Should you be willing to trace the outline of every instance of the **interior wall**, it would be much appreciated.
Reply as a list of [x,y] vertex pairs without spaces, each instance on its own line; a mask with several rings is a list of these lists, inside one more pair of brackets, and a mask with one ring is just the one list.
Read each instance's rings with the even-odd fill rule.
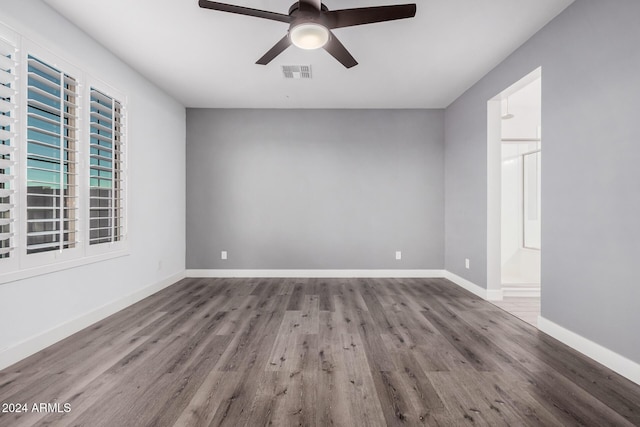
[[[541,149],[540,143],[533,141],[516,143],[515,139],[536,139],[540,137],[541,115],[541,79],[537,78],[515,92],[508,94],[508,112],[514,116],[509,119],[501,119],[502,155],[502,200],[501,221],[502,285],[517,284],[540,285],[540,250],[528,248],[525,242],[524,180],[522,176],[525,172],[529,174],[528,179],[539,176],[526,167],[522,155]],[[528,244],[540,242],[540,232],[539,219],[536,223],[527,222]],[[503,103],[503,114],[507,111],[506,99]],[[539,180],[535,179],[535,186]]]
[[[502,143],[502,186],[501,235],[502,285],[527,283],[532,285],[540,283],[540,250],[524,247],[523,192],[523,165],[522,154],[531,152],[537,149],[538,143]],[[539,232],[537,232],[535,241],[539,241]]]
[[5,351],[129,296],[143,289],[184,272],[185,234],[184,190],[185,184],[185,108],[122,62],[40,1],[3,1],[0,21],[64,59],[126,94],[128,102],[128,181],[128,235],[130,255],[122,257],[0,285],[0,351],[0,362]]
[[[640,238],[640,195],[638,191],[640,151],[640,129],[637,124],[640,107],[639,53],[640,31],[636,21],[640,13],[640,2],[633,0],[617,0],[614,5],[596,0],[577,0],[526,43],[447,108],[445,115],[446,148],[445,153],[445,269],[486,288],[487,205],[487,101],[537,67],[542,66],[542,121],[544,128],[544,161],[542,165],[542,247],[542,317],[636,362],[640,362],[640,352],[636,327],[640,322],[640,311],[637,306],[640,296],[635,265],[638,242]],[[464,257],[472,259],[470,270],[464,268]]]
[[[443,110],[243,110],[187,109],[187,269],[441,269],[443,265],[444,224],[443,173]],[[402,251],[402,260],[395,260],[395,251]],[[220,255],[223,250],[228,252],[228,260],[222,260]]]

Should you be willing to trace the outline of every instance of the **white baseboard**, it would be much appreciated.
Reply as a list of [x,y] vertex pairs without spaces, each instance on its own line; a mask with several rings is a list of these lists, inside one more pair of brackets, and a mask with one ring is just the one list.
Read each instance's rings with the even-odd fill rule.
[[0,352],[0,369],[3,369],[93,324],[141,300],[159,291],[184,278],[185,276],[184,272],[180,272],[127,296],[104,305],[94,310],[41,333],[26,339]]
[[227,278],[439,278],[444,277],[445,271],[441,270],[413,269],[404,270],[382,269],[364,269],[360,270],[344,269],[322,270],[284,269],[201,269],[187,269],[185,277]]
[[445,270],[445,278],[453,282],[459,286],[480,297],[486,300],[493,301],[499,301],[503,299],[502,289],[487,289],[483,288],[476,284],[453,273]]
[[527,287],[518,286],[514,287],[510,287],[507,285],[502,288],[504,297],[541,297],[541,290],[539,286]]
[[530,282],[531,283],[521,282],[502,282],[502,294],[506,297],[516,297],[527,298],[540,297],[540,282],[536,283]]
[[628,359],[621,355],[573,332],[539,315],[538,320],[538,328],[542,331],[614,371],[633,382],[640,385],[640,364]]

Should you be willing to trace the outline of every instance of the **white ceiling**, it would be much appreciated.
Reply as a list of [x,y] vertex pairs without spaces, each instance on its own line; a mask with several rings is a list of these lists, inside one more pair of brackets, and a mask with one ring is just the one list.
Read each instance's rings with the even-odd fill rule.
[[[43,0],[137,70],[188,107],[231,108],[444,108],[569,5],[574,0],[422,0],[418,2],[416,18],[340,29],[333,31],[360,64],[347,70],[324,50],[304,51],[292,46],[265,67],[254,62],[286,34],[288,24],[199,8],[196,0]],[[224,0],[228,3],[286,14],[294,0]],[[412,0],[324,0],[329,10],[406,3]],[[283,79],[280,65],[312,64],[312,80]]]

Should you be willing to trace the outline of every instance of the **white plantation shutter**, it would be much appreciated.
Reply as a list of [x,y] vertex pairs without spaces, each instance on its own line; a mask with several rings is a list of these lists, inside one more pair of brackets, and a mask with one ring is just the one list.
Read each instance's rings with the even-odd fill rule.
[[123,137],[124,133],[123,112],[122,104],[117,100],[91,87],[90,94],[90,139],[89,170],[90,174],[89,227],[89,245],[120,241],[124,239],[124,158]]
[[49,50],[45,50],[0,22],[0,284],[35,275],[122,255],[128,251],[125,215],[126,181],[126,95],[81,70]]
[[26,143],[27,159],[26,171],[27,175],[27,254],[72,248],[76,247],[78,240],[78,127],[78,90],[76,80],[63,72],[30,55],[28,59],[27,88],[27,139]]
[[15,169],[16,165],[15,137],[16,117],[16,70],[17,64],[16,60],[17,50],[12,44],[0,38],[0,260],[12,257],[16,239],[14,235],[16,223],[15,201],[16,195],[15,191],[16,187]]

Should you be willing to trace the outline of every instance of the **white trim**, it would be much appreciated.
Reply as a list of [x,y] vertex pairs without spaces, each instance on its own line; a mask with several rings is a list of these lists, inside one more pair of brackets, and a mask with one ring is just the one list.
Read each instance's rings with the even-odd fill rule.
[[504,297],[541,297],[541,289],[539,285],[533,285],[528,286],[524,286],[520,285],[516,286],[503,285],[502,291]]
[[186,277],[193,278],[197,277],[214,278],[326,278],[440,278],[445,277],[445,270],[423,270],[419,269],[411,270],[392,270],[376,269],[358,270],[344,269],[322,270],[290,269],[186,269]]
[[127,248],[120,251],[101,254],[82,258],[78,258],[57,263],[46,264],[39,266],[0,274],[0,286],[5,283],[24,279],[77,267],[89,264],[129,255],[129,249]]
[[[27,254],[27,213],[29,208],[27,195],[28,183],[28,140],[29,78],[28,73],[30,56],[36,60],[43,63],[46,67],[55,69],[62,76],[66,75],[76,81],[78,87],[76,105],[77,114],[74,129],[76,133],[77,179],[77,185],[78,197],[81,193],[83,171],[81,162],[82,154],[82,130],[83,124],[81,98],[81,90],[84,75],[81,69],[68,62],[57,54],[26,37],[21,38],[21,53],[19,65],[21,75],[20,82],[20,96],[18,104],[20,127],[20,138],[16,142],[20,155],[18,159],[19,163],[19,179],[16,184],[20,196],[17,200],[17,224],[19,236],[17,254],[19,265],[16,273],[33,270],[45,266],[69,262],[82,259],[84,255],[83,239],[81,229],[83,221],[81,206],[77,211],[76,244],[71,248],[51,250],[44,252]],[[64,110],[64,104],[60,104],[61,121],[65,115]],[[59,85],[65,84],[63,78]]]
[[[102,80],[86,74],[85,79],[86,83],[82,93],[85,103],[83,119],[86,124],[86,130],[87,136],[82,145],[85,150],[81,157],[85,168],[82,172],[85,179],[85,185],[82,204],[84,209],[85,221],[81,231],[85,237],[85,254],[90,256],[116,250],[121,247],[127,247],[129,239],[128,234],[128,201],[129,197],[128,168],[129,143],[128,138],[128,107],[127,96]],[[120,126],[121,136],[120,143],[121,167],[119,171],[121,176],[122,207],[123,217],[123,236],[121,240],[112,242],[90,245],[91,228],[90,203],[91,199],[90,188],[91,175],[90,146],[92,134],[91,127],[91,97],[92,89],[97,91],[111,98],[112,102],[120,103],[121,113],[121,122]]]
[[16,190],[20,181],[20,157],[18,140],[21,127],[20,122],[21,118],[18,106],[19,105],[21,76],[20,67],[20,38],[17,33],[0,23],[0,40],[8,48],[11,59],[15,62],[15,66],[12,72],[10,73],[3,69],[4,74],[11,74],[15,80],[9,84],[9,87],[16,91],[12,101],[7,103],[13,107],[9,113],[10,136],[2,138],[9,140],[9,145],[13,150],[8,157],[15,163],[4,170],[3,176],[13,176],[8,183],[8,188],[15,190],[9,197],[9,205],[14,205],[9,208],[9,218],[11,222],[8,227],[10,235],[9,240],[9,247],[12,248],[7,258],[0,259],[0,269],[6,271],[13,271],[17,269],[19,265],[18,249],[20,236],[19,229],[19,210],[18,201],[21,195]]
[[92,311],[70,320],[29,338],[6,349],[0,351],[0,369],[3,369],[51,345],[56,343],[73,334],[121,310],[169,286],[177,282],[185,277],[184,272],[180,272],[135,292],[127,296],[106,304]]
[[[30,55],[65,74],[72,77],[77,83],[77,162],[78,192],[77,243],[74,248],[30,254],[26,254],[27,240],[27,196],[25,191],[19,191],[13,196],[13,244],[15,248],[10,257],[1,260],[0,284],[113,258],[128,254],[128,182],[127,169],[128,165],[127,120],[127,97],[91,74],[84,71],[85,67],[79,68],[57,54],[58,49],[47,45],[48,40],[42,39],[29,28],[17,31],[0,22],[0,36],[13,44],[17,49],[16,58],[16,122],[12,146],[17,148],[13,155],[18,163],[12,167],[15,182],[13,186],[19,190],[27,187],[27,161],[28,153],[26,148],[28,99],[28,59]],[[89,114],[90,108],[89,86],[85,83],[107,89],[109,94],[116,94],[122,106],[123,125],[122,178],[124,182],[123,186],[124,230],[125,236],[122,241],[97,245],[89,245],[89,161],[89,134],[85,131],[90,122]],[[97,70],[98,76],[104,70]]]
[[640,385],[640,364],[635,362],[561,326],[539,315],[538,320],[538,328],[542,331],[614,371],[633,382]]
[[501,115],[502,101],[542,76],[542,67],[540,66],[535,69],[487,101],[487,229],[487,268],[487,283],[488,293],[493,297],[488,300],[502,300],[503,296],[501,281],[502,261],[501,247],[502,207],[502,122]]
[[491,301],[499,301],[503,299],[502,289],[488,290],[480,286],[449,271],[445,270],[445,274],[444,277],[457,285],[474,294],[486,300]]
[[502,130],[501,109],[501,101],[498,95],[487,102],[487,229],[487,244],[486,277],[487,289],[496,290],[501,289],[501,275],[502,263],[501,259],[502,199],[502,159],[501,134]]

